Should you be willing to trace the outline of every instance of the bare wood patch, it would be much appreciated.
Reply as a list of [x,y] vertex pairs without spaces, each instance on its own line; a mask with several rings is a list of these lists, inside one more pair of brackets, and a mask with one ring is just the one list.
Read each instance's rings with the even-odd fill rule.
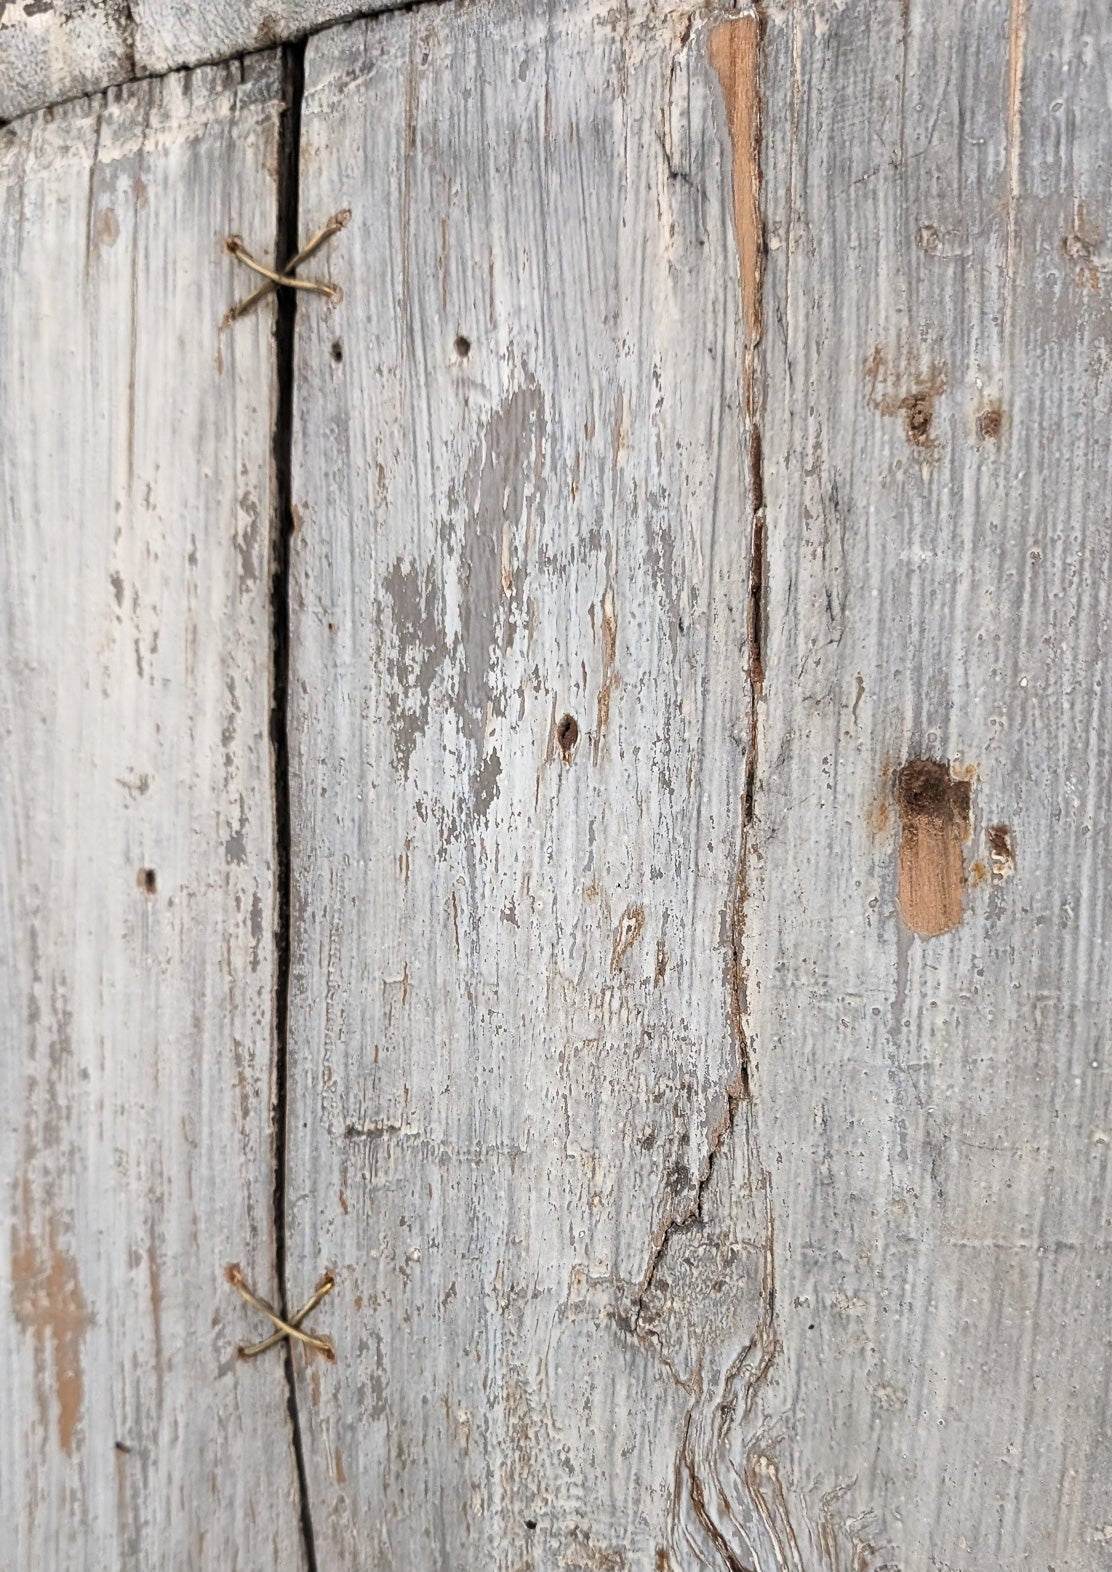
[[906,926],[925,937],[937,936],[958,926],[962,918],[965,883],[964,848],[970,837],[971,782],[952,778],[949,766],[936,760],[918,759],[906,763],[899,772],[897,793],[901,825],[899,856],[899,908]]
[[[717,24],[708,35],[707,58],[721,83],[732,150],[732,188],[734,229],[739,258],[740,284],[749,352],[760,339],[762,323],[762,273],[763,251],[760,206],[760,134],[761,103],[759,75],[760,18],[753,14]],[[747,386],[747,400],[751,402],[751,393]]]

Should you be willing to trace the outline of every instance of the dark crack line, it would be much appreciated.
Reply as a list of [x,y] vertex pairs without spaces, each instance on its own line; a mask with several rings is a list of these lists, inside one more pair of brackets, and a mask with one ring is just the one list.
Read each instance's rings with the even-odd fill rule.
[[703,1486],[696,1469],[690,1443],[690,1416],[685,1429],[683,1453],[691,1502],[696,1518],[709,1538],[728,1572],[755,1572],[754,1568],[741,1561],[726,1538],[713,1519],[707,1507]]
[[[271,555],[272,673],[271,735],[277,896],[275,1010],[274,1197],[275,1268],[281,1313],[288,1320],[290,1304],[287,1279],[286,1202],[288,1183],[289,1069],[289,1009],[292,956],[292,832],[289,733],[290,613],[290,570],[293,527],[292,458],[297,290],[277,290],[275,325],[276,394],[273,445],[274,501]],[[282,108],[279,127],[278,188],[275,258],[280,266],[297,252],[299,221],[299,167],[305,45],[304,40],[282,46]],[[298,1484],[301,1528],[307,1572],[319,1572],[299,1411],[292,1339],[283,1345],[287,1403]]]
[[[704,1200],[714,1176],[716,1160],[734,1131],[740,1106],[752,1102],[750,1046],[745,1026],[746,978],[744,943],[750,855],[754,829],[759,749],[759,710],[765,683],[766,575],[766,510],[762,432],[763,394],[760,384],[763,366],[759,352],[763,331],[763,289],[766,246],[760,161],[762,96],[758,74],[756,136],[754,154],[761,233],[756,265],[758,316],[746,347],[742,376],[745,424],[748,431],[747,466],[750,559],[746,615],[746,660],[749,695],[749,725],[743,783],[740,844],[731,913],[729,975],[729,1009],[738,1065],[726,1092],[725,1116],[711,1133],[694,1196],[685,1211],[662,1226],[654,1240],[648,1264],[635,1297],[634,1330],[638,1330],[643,1304],[673,1235],[702,1221]],[[758,32],[758,73],[763,56],[764,16],[759,6],[755,14]],[[775,1286],[766,1287],[763,1315],[771,1321]]]

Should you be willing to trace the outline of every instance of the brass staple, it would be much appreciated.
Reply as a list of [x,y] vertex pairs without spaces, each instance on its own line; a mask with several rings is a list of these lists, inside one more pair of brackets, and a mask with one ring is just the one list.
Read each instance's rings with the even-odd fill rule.
[[299,279],[293,276],[298,266],[309,258],[323,245],[346,226],[351,216],[350,210],[344,209],[334,215],[278,273],[258,262],[247,250],[241,237],[237,235],[228,236],[224,244],[225,250],[238,261],[264,278],[267,282],[230,308],[225,318],[225,323],[239,319],[253,309],[260,301],[280,287],[288,287],[320,294],[333,301],[340,299],[342,291],[333,283]]
[[325,1273],[309,1299],[287,1322],[275,1310],[270,1304],[253,1293],[247,1284],[240,1267],[233,1263],[226,1270],[227,1279],[245,1301],[271,1321],[276,1330],[263,1341],[248,1345],[240,1344],[237,1351],[241,1358],[251,1358],[263,1353],[280,1343],[287,1337],[295,1339],[315,1349],[332,1363],[337,1358],[331,1340],[301,1330],[301,1325],[334,1286],[334,1279],[331,1273]]

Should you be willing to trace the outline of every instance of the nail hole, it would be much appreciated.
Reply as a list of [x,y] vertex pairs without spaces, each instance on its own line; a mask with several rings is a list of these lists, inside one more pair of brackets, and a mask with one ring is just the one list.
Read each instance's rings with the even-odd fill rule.
[[528,1517],[525,1521],[526,1530],[533,1531],[537,1528],[537,1520]]
[[458,335],[454,342],[454,346],[456,353],[460,359],[466,359],[470,353],[471,345],[470,341],[466,336]]
[[335,339],[331,346],[331,357],[335,363],[342,363],[344,354],[342,343],[339,339]]
[[569,714],[565,714],[558,723],[556,729],[557,740],[566,762],[570,762],[572,754],[579,739],[579,727],[574,717]]
[[122,1441],[117,1440],[115,1443],[115,1449],[118,1453],[128,1455],[131,1453],[131,1447]]
[[983,410],[977,417],[977,436],[982,440],[1000,438],[1003,422],[1003,411],[998,405]]
[[912,444],[920,447],[929,445],[933,415],[933,398],[928,392],[920,392],[908,396],[903,401],[907,437]]
[[141,868],[137,875],[137,885],[144,893],[153,894],[157,892],[157,884],[156,871],[152,868]]

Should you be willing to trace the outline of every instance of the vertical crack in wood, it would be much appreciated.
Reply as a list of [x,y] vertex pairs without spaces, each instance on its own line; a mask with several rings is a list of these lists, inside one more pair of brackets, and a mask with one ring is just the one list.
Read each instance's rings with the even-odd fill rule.
[[[286,1237],[286,1203],[288,1172],[289,1005],[292,958],[292,833],[288,711],[290,658],[290,558],[294,523],[292,493],[292,451],[297,291],[280,289],[276,295],[275,339],[276,395],[273,447],[274,507],[272,534],[272,695],[271,724],[277,901],[276,926],[274,1144],[274,1198],[275,1269],[281,1316],[289,1319]],[[282,51],[283,104],[279,128],[276,257],[279,267],[298,250],[299,168],[305,41],[285,45]],[[284,1351],[288,1411],[298,1484],[306,1572],[318,1572],[316,1550],[291,1342],[287,1339]]]
[[750,1166],[761,1174],[764,1194],[764,1260],[755,1327],[745,1345],[722,1372],[716,1395],[698,1399],[688,1414],[677,1479],[686,1478],[688,1505],[718,1561],[732,1572],[744,1572],[755,1558],[743,1520],[731,1499],[719,1461],[737,1443],[747,1457],[741,1473],[751,1509],[763,1523],[768,1516],[752,1485],[752,1434],[730,1437],[731,1428],[739,1421],[750,1421],[757,1392],[768,1378],[779,1347],[776,1332],[775,1236],[770,1181],[757,1148],[747,1001],[745,939],[750,863],[755,832],[760,708],[765,689],[766,629],[766,513],[762,427],[765,396],[760,348],[763,332],[765,248],[762,178],[762,70],[765,18],[759,3],[748,14],[715,23],[707,34],[707,63],[719,78],[731,146],[732,216],[738,259],[744,354],[742,370],[743,426],[746,442],[749,567],[745,634],[749,711],[737,865],[733,887],[728,975],[729,1017],[737,1055],[723,1114],[708,1136],[707,1153],[690,1207],[660,1229],[638,1301],[638,1312],[672,1238],[686,1226],[715,1228],[714,1210],[729,1212],[732,1197],[728,1183],[719,1194],[710,1190],[721,1160],[730,1164],[739,1136],[748,1144]]
[[[749,861],[754,821],[758,756],[758,712],[765,681],[765,602],[766,516],[761,422],[764,400],[760,379],[759,345],[762,337],[765,242],[761,177],[762,91],[760,75],[764,17],[759,8],[747,15],[716,24],[708,34],[707,59],[721,83],[732,150],[732,203],[745,343],[742,373],[743,410],[747,440],[748,521],[750,552],[746,629],[749,722],[741,815],[740,845],[732,899],[729,971],[729,1010],[738,1067],[727,1086],[724,1115],[709,1133],[706,1154],[690,1205],[658,1229],[635,1301],[633,1327],[638,1330],[644,1302],[675,1233],[703,1221],[704,1203],[720,1153],[734,1134],[740,1107],[752,1101],[749,1042],[745,1024],[746,984],[744,941]],[[767,1230],[760,1324],[753,1340],[731,1370],[720,1411],[733,1406],[732,1390],[753,1347],[760,1346],[761,1357],[746,1400],[747,1409],[755,1387],[766,1375],[776,1348],[774,1328],[775,1277],[773,1221],[766,1194]]]
[[[744,951],[751,853],[755,831],[760,709],[765,687],[767,537],[762,423],[765,404],[764,365],[761,349],[764,323],[764,293],[767,246],[762,168],[764,92],[762,73],[766,19],[761,0],[755,0],[751,15],[714,27],[708,42],[708,60],[719,76],[725,98],[732,149],[734,215],[746,333],[743,390],[748,443],[748,477],[750,552],[746,639],[750,706],[742,811],[741,840],[731,932],[731,1007],[739,1061],[736,1096],[730,1102],[731,1131],[740,1103],[753,1103],[749,1033],[746,1028],[747,972]],[[776,1286],[775,1231],[769,1173],[764,1173],[765,1238],[760,1310],[752,1340],[729,1368],[717,1407],[717,1428],[722,1436],[737,1407],[737,1383],[745,1379],[744,1414],[750,1413],[757,1389],[766,1381],[779,1346],[775,1326]],[[752,1123],[747,1132],[758,1168],[762,1166]]]

